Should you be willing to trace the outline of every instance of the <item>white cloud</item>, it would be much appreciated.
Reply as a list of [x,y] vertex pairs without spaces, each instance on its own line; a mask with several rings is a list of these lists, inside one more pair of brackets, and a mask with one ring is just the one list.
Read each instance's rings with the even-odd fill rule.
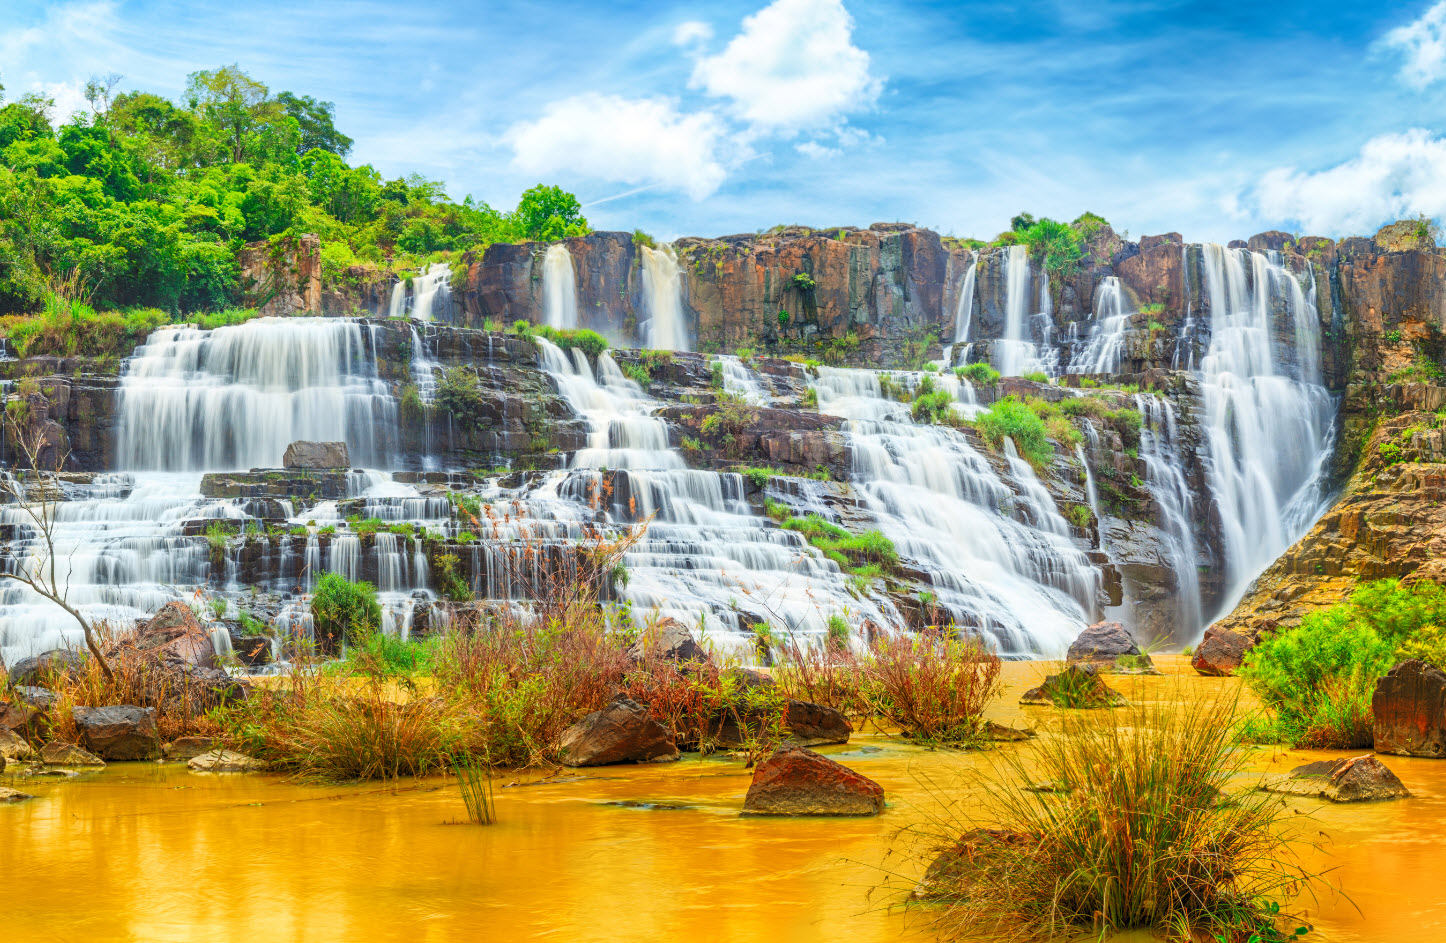
[[713,29],[710,24],[700,21],[685,21],[676,27],[673,34],[673,44],[681,46],[690,46],[708,41],[713,35]]
[[871,106],[881,92],[882,82],[870,74],[870,55],[852,43],[853,20],[840,0],[778,0],[744,19],[741,32],[719,54],[698,59],[690,83],[712,96],[729,99],[736,116],[756,128],[789,133],[832,126],[848,113]]
[[1400,74],[1401,81],[1418,89],[1423,89],[1446,75],[1446,0],[1441,0],[1426,11],[1419,19],[1390,31],[1380,40],[1383,47],[1400,51],[1404,58]]
[[541,175],[566,174],[632,184],[644,184],[683,192],[698,201],[714,193],[727,175],[725,152],[731,148],[723,122],[710,111],[683,114],[669,98],[632,99],[589,93],[550,103],[539,120],[514,124],[503,137],[514,150],[513,165],[522,172]]
[[1411,129],[1401,133],[1377,136],[1366,142],[1359,155],[1336,166],[1316,172],[1303,172],[1293,168],[1277,168],[1266,173],[1242,202],[1270,225],[1292,221],[1308,232],[1330,236],[1370,233],[1385,222],[1420,213],[1439,218],[1446,217],[1446,137],[1434,137],[1424,129]]
[[842,150],[825,146],[811,140],[796,145],[795,149],[801,154],[812,159],[821,159],[841,156]]
[[68,122],[71,115],[77,111],[89,114],[91,108],[85,97],[82,84],[78,82],[31,82],[28,91],[35,92],[53,100],[56,104],[50,114],[51,124],[60,125]]

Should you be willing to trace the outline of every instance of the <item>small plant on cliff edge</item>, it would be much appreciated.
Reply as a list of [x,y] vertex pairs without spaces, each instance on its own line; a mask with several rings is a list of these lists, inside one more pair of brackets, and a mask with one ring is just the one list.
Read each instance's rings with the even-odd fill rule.
[[1000,372],[987,363],[980,362],[969,364],[955,368],[955,375],[977,385],[994,385],[1001,377]]
[[1045,422],[1026,405],[1013,397],[1007,397],[976,417],[975,427],[990,446],[997,449],[1001,448],[1006,437],[1013,441],[1019,454],[1034,466],[1043,467],[1053,459],[1054,450],[1049,442]]

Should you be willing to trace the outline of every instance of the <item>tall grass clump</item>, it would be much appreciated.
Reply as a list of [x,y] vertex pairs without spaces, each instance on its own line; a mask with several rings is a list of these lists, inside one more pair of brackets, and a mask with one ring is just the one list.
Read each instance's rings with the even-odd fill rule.
[[[1295,864],[1285,827],[1286,808],[1278,798],[1255,790],[1231,790],[1233,778],[1243,770],[1247,754],[1233,746],[1230,728],[1236,703],[1208,699],[1183,703],[1149,702],[1131,707],[1127,716],[1075,715],[1064,718],[1061,735],[1041,738],[1024,751],[1003,752],[995,768],[1000,778],[985,791],[986,811],[978,822],[951,823],[924,885],[928,895],[946,905],[938,918],[945,937],[1045,942],[1145,928],[1178,940],[1280,939],[1280,906],[1315,881]],[[1032,785],[1042,780],[1057,785],[1051,792]]]
[[999,694],[1001,661],[976,638],[959,638],[941,629],[929,628],[915,635],[901,633],[880,638],[872,644],[861,669],[867,685],[864,698],[872,713],[913,739],[937,745],[967,745],[977,739],[985,706]]
[[495,802],[492,789],[490,768],[464,753],[452,758],[452,768],[458,778],[459,790],[471,822],[475,824],[493,824],[496,820]]
[[1246,655],[1240,673],[1270,714],[1245,721],[1241,731],[1245,739],[1321,748],[1361,748],[1373,744],[1371,702],[1376,680],[1400,660],[1415,656],[1439,664],[1446,656],[1441,626],[1446,625],[1446,589],[1428,580],[1405,586],[1395,579],[1361,584],[1348,602],[1306,614],[1299,627],[1265,637]]
[[991,447],[997,449],[1001,447],[1005,438],[1011,439],[1020,455],[1033,465],[1038,467],[1046,465],[1053,459],[1054,450],[1048,439],[1045,422],[1025,404],[1012,397],[1006,397],[975,417],[975,428]]

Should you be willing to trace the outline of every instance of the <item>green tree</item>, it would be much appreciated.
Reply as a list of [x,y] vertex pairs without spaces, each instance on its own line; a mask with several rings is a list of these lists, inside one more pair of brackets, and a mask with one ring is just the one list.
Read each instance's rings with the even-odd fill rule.
[[210,71],[201,71],[189,74],[186,95],[190,108],[218,128],[229,159],[233,163],[245,162],[249,155],[248,146],[254,146],[256,135],[286,114],[278,101],[270,97],[268,87],[239,69],[236,64]]
[[558,187],[539,184],[522,193],[515,215],[525,238],[537,241],[551,241],[578,235],[585,235],[590,231],[586,219],[581,216],[581,205],[575,196]]
[[335,106],[333,102],[324,102],[307,95],[298,96],[285,91],[276,95],[276,101],[284,112],[298,123],[301,136],[297,154],[304,154],[315,149],[325,151],[340,157],[348,156],[354,141],[336,129],[334,124]]

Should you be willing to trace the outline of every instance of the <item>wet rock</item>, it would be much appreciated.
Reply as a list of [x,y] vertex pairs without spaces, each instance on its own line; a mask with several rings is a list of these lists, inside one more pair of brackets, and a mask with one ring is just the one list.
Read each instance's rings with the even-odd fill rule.
[[853,731],[851,724],[840,711],[810,702],[789,698],[785,715],[784,722],[790,733],[789,741],[805,747],[810,746],[847,743]]
[[215,651],[210,634],[201,624],[190,607],[178,600],[166,604],[126,642],[112,654],[128,649],[150,656],[166,664],[215,667]]
[[777,750],[757,766],[745,800],[743,812],[747,814],[861,816],[878,814],[884,807],[884,791],[875,781],[805,747],[789,746]]
[[1124,670],[1154,669],[1149,656],[1142,652],[1135,641],[1121,623],[1105,621],[1089,626],[1075,640],[1068,649],[1066,660],[1069,665],[1089,664],[1104,672]]
[[652,627],[651,631],[633,645],[628,654],[636,661],[641,660],[646,654],[681,663],[708,661],[708,654],[686,626],[674,619],[665,617]]
[[270,765],[264,761],[231,751],[222,749],[205,752],[190,759],[187,765],[190,770],[196,772],[237,773],[266,771]]
[[1119,706],[1125,704],[1125,698],[1107,685],[1094,665],[1070,665],[1058,674],[1047,676],[1041,685],[1026,692],[1020,699],[1020,704],[1034,706],[1052,706],[1081,709]]
[[564,731],[561,739],[562,761],[565,765],[576,767],[673,760],[679,756],[672,734],[664,726],[653,719],[647,709],[623,695],[617,695],[604,709],[590,714]]
[[350,467],[349,453],[345,442],[325,442],[297,441],[289,444],[283,456],[283,466],[288,469],[334,469]]
[[0,759],[15,760],[24,760],[31,759],[34,755],[34,751],[25,740],[11,730],[7,729],[0,729]]
[[58,702],[58,695],[45,688],[31,685],[29,686],[19,686],[13,689],[23,700],[27,704],[40,711],[47,711],[53,708]]
[[1372,700],[1374,747],[1377,753],[1430,757],[1446,757],[1446,671],[1412,658],[1397,665],[1377,681]]
[[104,760],[75,745],[59,741],[52,741],[43,745],[40,751],[40,758],[43,764],[54,766],[105,766]]
[[1033,728],[1017,728],[1010,726],[1002,725],[992,721],[987,721],[981,729],[979,734],[982,740],[994,742],[1019,742],[1034,738],[1038,735]]
[[218,745],[213,738],[205,737],[189,736],[191,737],[181,737],[165,745],[163,752],[166,758],[178,760],[188,760],[216,749]]
[[1260,788],[1270,792],[1322,798],[1339,803],[1376,801],[1408,797],[1410,793],[1395,774],[1374,756],[1367,755],[1348,759],[1324,760],[1303,765],[1292,769],[1289,774],[1267,779]]
[[85,657],[79,653],[68,649],[57,649],[22,659],[9,669],[9,681],[12,686],[25,686],[38,685],[58,674],[67,674],[81,670],[85,663]]
[[1192,668],[1203,676],[1231,676],[1242,664],[1244,655],[1252,646],[1250,638],[1214,624],[1207,628],[1201,641],[1196,647],[1191,659]]
[[84,707],[72,707],[72,715],[89,750],[107,761],[122,761],[152,759],[160,756],[160,741],[157,728],[155,709],[124,705],[94,708]]
[[27,794],[11,788],[0,786],[0,803],[9,803],[18,802],[34,798],[33,795]]

